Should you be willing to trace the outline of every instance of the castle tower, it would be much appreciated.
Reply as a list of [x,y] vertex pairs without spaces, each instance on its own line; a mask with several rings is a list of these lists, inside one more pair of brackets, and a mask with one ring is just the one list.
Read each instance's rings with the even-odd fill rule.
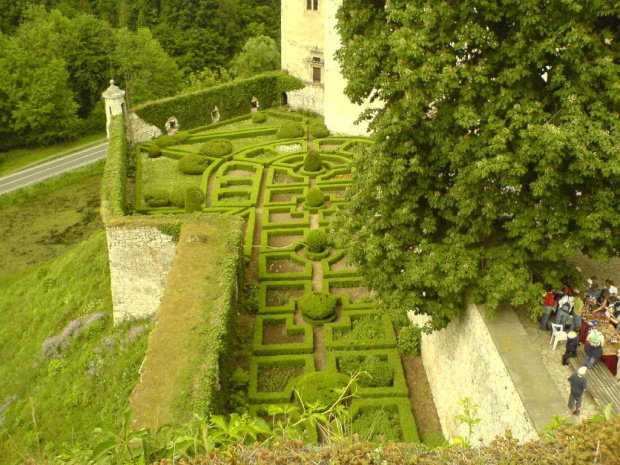
[[110,86],[102,94],[104,99],[106,115],[106,125],[107,135],[109,139],[110,126],[112,117],[117,116],[124,115],[125,111],[125,104],[124,99],[125,95],[125,91],[116,86],[114,80],[110,80]]
[[287,93],[286,100],[292,109],[309,109],[324,116],[326,125],[332,132],[353,135],[367,135],[367,123],[353,124],[365,107],[351,103],[344,93],[346,82],[340,71],[340,65],[335,59],[335,52],[342,46],[336,27],[336,14],[343,0],[281,0],[281,46],[282,68],[305,83],[305,89]]

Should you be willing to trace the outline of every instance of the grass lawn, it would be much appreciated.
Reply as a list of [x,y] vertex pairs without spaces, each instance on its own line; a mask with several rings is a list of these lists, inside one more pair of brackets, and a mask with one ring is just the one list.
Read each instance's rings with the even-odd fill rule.
[[142,172],[141,176],[142,192],[144,194],[157,189],[163,189],[171,192],[176,189],[185,189],[188,187],[200,187],[201,175],[190,175],[184,174],[178,170],[178,160],[165,157],[149,158],[147,154],[142,154]]
[[74,140],[43,147],[15,149],[5,152],[0,152],[0,176],[4,176],[16,171],[30,164],[72,149],[97,141],[106,137],[105,133],[97,133]]
[[112,322],[112,310],[106,236],[104,231],[98,231],[88,239],[53,260],[36,265],[17,273],[3,275],[0,279],[0,407],[2,422],[0,428],[0,455],[2,463],[21,463],[31,456],[42,463],[44,458],[59,452],[63,446],[78,446],[91,437],[93,429],[104,420],[118,427],[123,411],[127,408],[129,394],[138,380],[138,370],[143,358],[150,323],[146,321],[129,323],[114,329]]

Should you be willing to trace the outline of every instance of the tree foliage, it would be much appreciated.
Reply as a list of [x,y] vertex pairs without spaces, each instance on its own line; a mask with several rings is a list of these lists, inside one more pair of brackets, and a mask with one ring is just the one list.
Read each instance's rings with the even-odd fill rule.
[[257,36],[249,39],[244,46],[242,51],[231,61],[231,69],[238,77],[245,78],[267,71],[275,70],[280,68],[280,53],[276,41],[270,37],[264,36]]
[[619,198],[615,192],[620,173],[618,105],[620,101],[618,7],[605,1],[500,2],[495,0],[451,2],[395,0],[347,0],[338,14],[343,46],[338,55],[349,83],[346,92],[353,101],[380,97],[385,107],[365,113],[375,134],[376,146],[358,157],[350,203],[339,224],[349,248],[348,254],[388,306],[433,315],[431,326],[437,329],[462,312],[467,302],[484,303],[491,312],[504,302],[527,305],[536,314],[543,282],[557,284],[565,271],[564,259],[578,251],[595,258],[615,256],[620,248]]

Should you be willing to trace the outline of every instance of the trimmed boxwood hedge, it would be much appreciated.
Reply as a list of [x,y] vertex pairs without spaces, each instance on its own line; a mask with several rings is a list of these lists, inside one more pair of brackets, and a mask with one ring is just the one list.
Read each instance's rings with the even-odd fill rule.
[[325,250],[329,246],[329,242],[327,234],[324,230],[320,229],[316,229],[309,231],[305,239],[305,243],[308,250],[309,251],[314,254],[319,254]]
[[[312,373],[308,373],[298,379],[295,385],[295,389],[297,392],[297,400],[301,400],[306,405],[318,402],[326,408],[330,407],[336,403],[340,397],[343,389],[347,386],[351,377],[334,371],[319,371]],[[355,384],[352,388],[355,389]]]
[[302,355],[284,355],[260,357],[252,357],[250,364],[250,376],[248,397],[251,403],[291,403],[293,390],[298,379],[293,378],[281,392],[258,392],[258,376],[260,367],[304,367],[304,374],[315,372],[314,363],[314,356],[310,354]]
[[150,145],[147,150],[147,154],[149,158],[156,158],[161,156],[161,149],[159,146],[155,145]]
[[[325,324],[324,339],[324,343],[327,350],[343,350],[362,351],[372,349],[390,349],[396,347],[397,341],[391,320],[386,313],[375,310],[356,310],[352,311],[344,311],[340,322]],[[368,316],[376,316],[380,318],[381,322],[377,328],[384,336],[378,339],[350,339],[334,338],[334,332],[344,331],[349,332],[352,328],[352,324],[355,320]]]
[[282,229],[273,229],[263,230],[261,233],[261,253],[267,252],[271,252],[274,250],[269,245],[269,238],[273,237],[292,236],[299,236],[299,239],[290,245],[286,246],[281,246],[276,249],[279,251],[297,251],[303,247],[303,241],[310,228],[301,228]]
[[252,113],[251,118],[253,123],[258,124],[263,123],[267,120],[267,116],[264,113],[260,112],[255,112],[257,113]]
[[219,138],[221,139],[216,139],[210,140],[202,144],[199,148],[199,152],[203,155],[211,157],[218,158],[223,157],[232,153],[233,151],[233,143],[229,140]]
[[314,291],[306,294],[298,300],[297,304],[302,314],[303,320],[312,325],[322,325],[329,322],[334,321],[336,317],[335,312],[335,307],[337,303],[336,297],[325,291]]
[[202,211],[202,207],[205,201],[205,197],[202,191],[197,187],[188,187],[185,192],[185,209],[186,213],[192,213]]
[[261,102],[265,102],[265,107],[280,100],[282,92],[303,88],[303,84],[295,77],[279,71],[267,73],[244,80],[239,80],[195,92],[144,103],[131,109],[143,120],[158,127],[164,132],[167,119],[173,115],[178,119],[180,125],[187,130],[211,123],[211,110],[217,105],[222,120],[228,119],[247,114],[250,102],[254,96]]
[[178,162],[178,167],[181,172],[185,174],[194,175],[203,174],[210,162],[210,160],[203,156],[195,154],[189,154],[181,158]]
[[101,195],[101,214],[104,221],[105,222],[115,217],[119,217],[125,215],[126,191],[127,157],[128,159],[126,133],[123,116],[112,117],[110,125],[110,135],[108,141],[108,147],[106,161],[103,173]]
[[314,138],[322,138],[329,137],[330,132],[326,125],[323,122],[317,121],[309,124],[309,131]]
[[164,207],[170,204],[169,196],[169,192],[164,189],[155,189],[144,194],[144,199],[147,205],[151,207]]
[[[274,252],[272,253],[264,253],[259,255],[259,279],[264,280],[284,280],[307,279],[312,279],[312,263],[303,259],[293,252]],[[289,260],[304,267],[304,271],[278,273],[272,272],[268,272],[267,265],[270,260]]]
[[361,412],[366,412],[378,409],[384,409],[393,413],[397,412],[400,425],[399,429],[402,435],[401,442],[418,443],[420,441],[415,420],[411,412],[411,406],[408,399],[404,398],[377,398],[375,399],[354,399],[350,407],[349,412],[353,421],[356,419]]
[[322,190],[319,187],[315,186],[307,190],[306,199],[306,205],[310,207],[319,207],[323,205],[325,201],[325,196]]
[[[313,353],[313,333],[311,325],[295,325],[293,315],[258,315],[255,320],[254,325],[253,354],[258,355],[276,355],[299,354],[309,354]],[[287,335],[304,335],[304,342],[299,342],[275,344],[263,344],[264,325],[271,323],[276,323],[285,324]]]
[[294,139],[303,137],[305,133],[305,129],[301,123],[290,121],[292,122],[287,122],[282,125],[276,134],[276,139]]
[[306,155],[304,159],[304,170],[308,172],[317,172],[321,170],[322,164],[322,159],[320,153],[314,150],[309,150]]
[[296,300],[295,298],[289,298],[287,303],[281,306],[266,306],[267,292],[271,290],[279,291],[292,290],[302,290],[306,293],[312,292],[312,283],[307,280],[300,280],[298,281],[264,281],[260,283],[258,302],[258,314],[284,314],[289,313],[291,314],[295,312]]
[[[265,207],[262,222],[262,229],[283,229],[305,227],[309,226],[309,211],[297,211],[295,206],[285,205],[287,206],[271,207]],[[270,216],[273,213],[290,213],[291,217],[296,221],[286,222],[270,222]]]

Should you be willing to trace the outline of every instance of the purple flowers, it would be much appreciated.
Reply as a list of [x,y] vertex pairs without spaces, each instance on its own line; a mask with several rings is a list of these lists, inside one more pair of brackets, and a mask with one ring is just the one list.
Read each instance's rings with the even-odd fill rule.
[[86,316],[72,320],[64,329],[61,334],[47,338],[42,345],[42,355],[49,358],[62,358],[63,354],[70,342],[70,338],[79,334],[80,333],[93,323],[105,317],[105,312],[97,312]]

